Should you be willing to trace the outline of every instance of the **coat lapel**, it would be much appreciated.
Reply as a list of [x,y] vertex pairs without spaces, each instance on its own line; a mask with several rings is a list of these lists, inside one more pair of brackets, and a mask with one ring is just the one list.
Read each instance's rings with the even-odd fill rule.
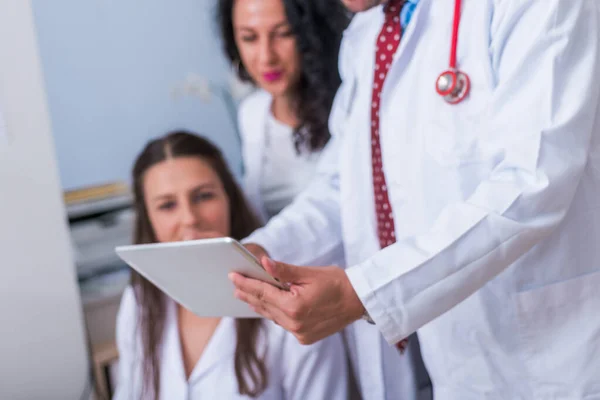
[[245,172],[244,183],[246,195],[252,204],[262,221],[266,222],[267,218],[260,191],[260,182],[262,174],[262,168],[266,135],[266,126],[271,104],[271,96],[265,92],[260,92],[247,100],[253,103],[247,104],[250,108],[245,118],[240,121],[240,128],[245,142],[243,155],[246,167]]

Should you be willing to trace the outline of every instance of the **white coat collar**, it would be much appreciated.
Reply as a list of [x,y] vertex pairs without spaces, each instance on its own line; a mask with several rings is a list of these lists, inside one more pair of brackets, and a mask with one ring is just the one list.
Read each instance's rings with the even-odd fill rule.
[[182,349],[178,327],[177,306],[174,301],[170,301],[168,307],[165,329],[163,358],[164,362],[164,367],[168,369],[185,385],[192,384],[201,379],[215,367],[220,363],[231,360],[235,352],[236,332],[235,319],[229,318],[222,318],[217,327],[213,335],[207,344],[202,355],[192,371],[189,380],[186,379],[182,353]]

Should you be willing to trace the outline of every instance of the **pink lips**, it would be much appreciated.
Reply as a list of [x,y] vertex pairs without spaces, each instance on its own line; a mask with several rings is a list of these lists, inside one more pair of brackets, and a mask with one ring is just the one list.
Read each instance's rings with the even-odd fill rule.
[[263,74],[263,78],[268,82],[273,82],[278,80],[282,77],[283,73],[280,71],[272,71],[274,72],[270,72]]

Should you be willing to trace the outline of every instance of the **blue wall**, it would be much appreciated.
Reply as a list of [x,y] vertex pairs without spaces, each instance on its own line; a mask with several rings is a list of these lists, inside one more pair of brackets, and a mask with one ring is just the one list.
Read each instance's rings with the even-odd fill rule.
[[235,172],[239,174],[239,148],[234,126],[223,102],[217,99],[207,104],[193,96],[173,98],[172,92],[191,72],[225,85],[230,69],[222,54],[214,17],[215,11],[214,0],[33,0],[35,18],[62,184],[64,190],[119,180],[128,181],[132,161],[148,139],[175,128],[182,127],[203,133],[221,147]]

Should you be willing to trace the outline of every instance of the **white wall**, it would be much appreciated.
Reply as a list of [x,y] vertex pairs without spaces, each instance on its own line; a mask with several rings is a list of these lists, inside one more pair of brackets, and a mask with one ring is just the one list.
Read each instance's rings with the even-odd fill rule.
[[137,0],[31,0],[57,155],[62,187],[68,190],[115,181],[129,182],[132,163],[147,141],[172,129],[186,128],[206,136],[222,149],[235,174],[240,175],[241,153],[235,129],[237,117],[228,113],[222,98],[213,95],[211,102],[203,101],[202,96],[191,91],[194,76],[226,87],[231,69],[223,54],[215,20],[217,0]]
[[9,136],[8,141],[0,140],[0,399],[58,399],[63,400],[78,399],[84,388],[87,376],[87,359],[80,301],[73,262],[70,251],[64,208],[62,202],[56,162],[36,41],[30,0],[0,0],[0,109],[4,116]]

